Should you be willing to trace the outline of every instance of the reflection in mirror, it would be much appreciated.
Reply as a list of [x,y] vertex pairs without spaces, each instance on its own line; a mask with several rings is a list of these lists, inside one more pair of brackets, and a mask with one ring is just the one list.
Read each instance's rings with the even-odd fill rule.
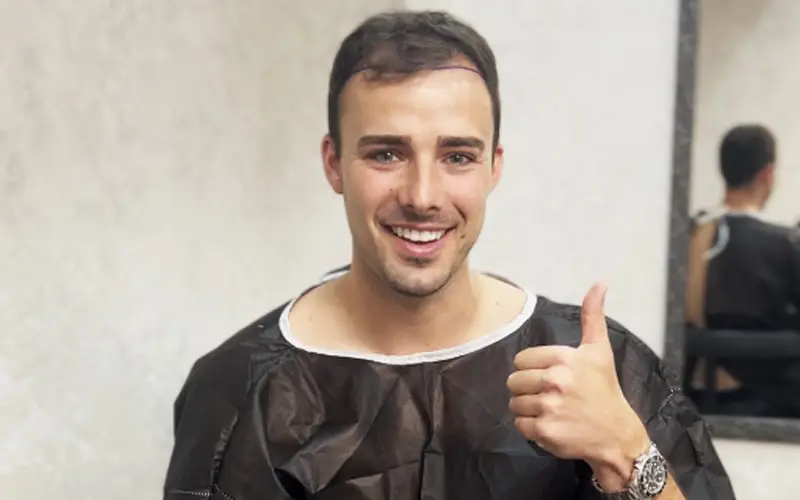
[[797,226],[800,210],[800,116],[800,46],[800,11],[795,0],[700,0],[696,72],[690,206],[692,215],[685,300],[684,388],[704,414],[737,417],[800,419],[800,231]]

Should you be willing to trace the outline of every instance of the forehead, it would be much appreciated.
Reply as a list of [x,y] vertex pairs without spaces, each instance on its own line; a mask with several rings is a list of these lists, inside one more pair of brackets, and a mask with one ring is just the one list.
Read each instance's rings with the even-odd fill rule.
[[368,78],[363,74],[356,75],[346,86],[341,97],[341,126],[343,143],[365,135],[403,135],[420,138],[447,135],[454,136],[469,135],[490,138],[493,133],[493,118],[491,98],[483,79],[476,72],[463,68],[448,68],[421,72],[398,81],[384,81]]

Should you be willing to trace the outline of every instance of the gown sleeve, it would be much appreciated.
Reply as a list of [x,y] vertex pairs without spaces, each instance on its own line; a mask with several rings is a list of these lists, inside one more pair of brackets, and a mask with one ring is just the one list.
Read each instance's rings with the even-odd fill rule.
[[174,445],[164,488],[164,500],[217,499],[216,477],[219,467],[220,456],[238,419],[238,393],[244,389],[235,385],[232,377],[221,380],[214,380],[201,360],[192,370],[175,403],[174,412]]
[[[236,500],[254,498],[274,500],[289,500],[268,466],[258,471],[264,486],[259,497],[233,497],[220,486],[221,461],[229,454],[230,445],[237,433],[242,433],[242,421],[246,421],[247,400],[253,380],[261,377],[253,362],[254,352],[266,352],[260,364],[267,365],[279,359],[281,354],[268,347],[255,349],[256,343],[263,342],[261,338],[265,325],[275,321],[280,310],[276,310],[230,339],[224,344],[196,362],[175,402],[174,411],[174,445],[164,485],[163,500]],[[226,464],[225,473],[236,474],[234,470]]]
[[[734,500],[735,496],[729,478],[713,445],[709,430],[694,406],[683,393],[675,377],[666,368],[663,363],[642,341],[613,321],[609,321],[609,331],[611,336],[621,340],[613,342],[619,379],[626,398],[645,424],[651,439],[669,463],[670,473],[687,500]],[[591,483],[591,469],[582,463],[579,469],[581,488],[577,500],[602,499]]]

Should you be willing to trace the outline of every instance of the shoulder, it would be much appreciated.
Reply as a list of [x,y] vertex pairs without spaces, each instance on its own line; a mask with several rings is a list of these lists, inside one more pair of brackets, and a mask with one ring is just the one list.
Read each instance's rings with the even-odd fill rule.
[[192,375],[201,376],[219,368],[241,360],[243,356],[248,356],[261,345],[265,347],[281,342],[281,337],[278,330],[280,316],[288,303],[285,303],[269,312],[257,320],[240,330],[217,347],[197,359],[192,369]]
[[761,216],[745,214],[731,214],[726,217],[726,222],[734,231],[739,230],[746,232],[750,235],[756,234],[760,237],[785,239],[792,231],[791,227],[778,223],[770,221]]
[[690,231],[694,231],[698,227],[717,220],[725,213],[718,209],[702,209],[689,218]]
[[176,420],[180,418],[182,408],[189,398],[198,402],[196,396],[214,396],[217,404],[222,398],[234,406],[243,401],[252,380],[257,377],[262,366],[272,365],[290,350],[289,344],[284,341],[279,329],[279,318],[287,304],[283,304],[242,329],[215,348],[197,359],[193,365],[175,404]]
[[[255,363],[250,361],[255,355],[259,360],[259,364],[271,365],[276,360],[280,359],[293,349],[285,339],[280,330],[281,316],[292,301],[286,302],[240,330],[217,347],[199,358],[194,364],[187,380],[187,384],[195,382],[217,382],[222,378],[245,382],[251,376]],[[349,264],[332,270],[323,275],[319,283],[329,281],[347,272]]]
[[250,366],[249,359],[254,353],[265,350],[273,351],[277,355],[289,346],[283,339],[279,330],[279,318],[289,303],[285,303],[243,328],[227,339],[217,347],[198,358],[193,365],[187,381],[191,382],[203,380],[220,380],[220,375],[229,374],[235,374]]
[[773,223],[765,221],[758,221],[759,238],[770,242],[779,247],[784,249],[790,253],[795,253],[800,251],[800,228]]
[[760,219],[751,218],[750,221],[753,221],[754,225],[761,227],[764,231],[773,233],[784,237],[788,237],[794,233],[796,229],[792,227]]

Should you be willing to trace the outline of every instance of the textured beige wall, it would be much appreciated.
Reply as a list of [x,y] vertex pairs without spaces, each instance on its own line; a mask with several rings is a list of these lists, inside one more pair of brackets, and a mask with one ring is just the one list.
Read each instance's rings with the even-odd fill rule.
[[[800,218],[800,143],[797,139],[800,129],[800,5],[797,0],[700,0],[701,8],[692,181],[691,203],[694,210],[721,202],[723,187],[719,176],[717,149],[721,137],[730,126],[743,121],[760,121],[771,127],[779,139],[779,160],[778,185],[772,201],[767,209],[767,216],[779,222],[794,223]],[[775,445],[725,441],[717,444],[732,477],[739,499],[797,499],[796,474],[800,469],[800,446]]]
[[[340,36],[368,13],[391,5],[389,1],[320,2],[311,0],[73,1],[0,0],[0,387],[0,500],[157,499],[171,443],[171,403],[192,361],[246,323],[294,293],[321,272],[346,261],[349,241],[340,203],[325,187],[318,160],[318,141],[324,129],[325,81]],[[507,175],[492,200],[485,236],[476,250],[476,266],[503,272],[556,299],[578,300],[593,279],[604,278],[612,283],[608,309],[660,352],[662,343],[667,221],[677,15],[676,1],[536,2],[513,0],[490,2],[409,0],[409,7],[449,7],[477,25],[491,41],[500,59],[505,110],[503,137],[508,150]],[[755,452],[735,443],[724,448],[737,471],[753,473],[746,456]],[[752,481],[777,481],[784,468],[767,471]]]

